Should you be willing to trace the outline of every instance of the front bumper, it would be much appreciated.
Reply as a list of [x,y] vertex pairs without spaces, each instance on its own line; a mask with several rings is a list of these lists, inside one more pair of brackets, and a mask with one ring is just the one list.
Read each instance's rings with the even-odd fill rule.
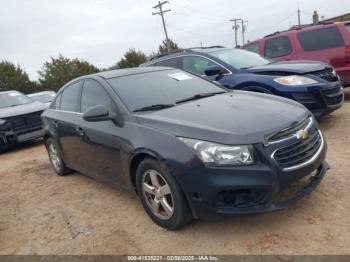
[[[291,182],[280,183],[279,179],[279,175],[273,172],[266,166],[253,166],[241,171],[230,172],[224,169],[220,170],[210,170],[209,172],[201,174],[202,178],[201,181],[185,186],[186,195],[194,217],[199,219],[212,220],[219,218],[226,215],[239,215],[256,214],[281,210],[306,196],[315,190],[325,176],[329,168],[328,163],[324,161],[315,169],[311,170],[315,165],[310,168],[304,169],[295,175],[295,181]],[[283,194],[303,177],[309,181],[299,188],[298,192],[284,196]],[[217,197],[223,192],[233,192],[238,194],[231,196],[242,198],[237,201],[237,199],[231,199],[228,195],[225,202]],[[286,174],[286,176],[294,176],[293,174]]]
[[[319,184],[324,177],[329,167],[325,161],[327,146],[322,135],[316,128],[315,122],[308,128],[311,134],[308,139],[302,141],[295,137],[268,144],[254,144],[257,164],[245,166],[221,167],[212,167],[193,163],[189,163],[180,169],[170,167],[185,193],[193,215],[195,218],[212,220],[224,215],[261,213],[279,210],[284,208],[312,192]],[[295,164],[304,154],[308,154],[306,150],[313,150],[312,157],[300,164]],[[292,158],[288,157],[293,163],[289,168],[285,168],[282,158],[286,159],[286,154],[293,154]],[[295,155],[296,146],[301,154]],[[279,152],[277,157],[274,152]]]
[[302,104],[312,112],[314,116],[319,117],[328,114],[341,107],[344,101],[344,92],[342,86],[338,81],[334,83],[329,83],[321,88],[320,87],[312,88],[308,89],[307,92],[292,92],[292,98],[298,102]]
[[350,67],[339,67],[341,68],[336,68],[336,71],[340,78],[342,84],[344,88],[349,87],[350,87]]
[[326,173],[329,168],[328,162],[323,162],[321,166],[317,170],[316,174],[308,178],[309,182],[302,187],[294,195],[290,195],[279,201],[272,201],[269,203],[255,206],[248,209],[240,208],[233,209],[227,208],[217,208],[217,212],[221,214],[250,214],[263,213],[281,210],[284,209],[290,205],[306,196],[316,189],[326,174]]
[[21,134],[17,134],[13,131],[12,130],[8,131],[0,131],[0,150],[3,150],[16,144],[27,141],[32,140],[39,138],[43,136],[43,131],[40,127],[40,129],[32,130],[29,131]]

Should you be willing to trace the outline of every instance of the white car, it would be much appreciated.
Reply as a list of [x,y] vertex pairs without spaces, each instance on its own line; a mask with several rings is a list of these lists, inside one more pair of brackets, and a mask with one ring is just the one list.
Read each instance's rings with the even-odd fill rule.
[[54,99],[56,95],[57,94],[53,91],[44,91],[40,92],[27,95],[31,98],[31,99],[45,104],[49,107],[51,103]]

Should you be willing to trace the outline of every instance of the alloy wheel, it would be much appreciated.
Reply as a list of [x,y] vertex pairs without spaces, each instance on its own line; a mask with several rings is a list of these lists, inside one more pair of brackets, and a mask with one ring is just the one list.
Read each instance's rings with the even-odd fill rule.
[[51,142],[50,142],[48,146],[48,150],[50,159],[53,166],[56,172],[59,173],[61,169],[61,160],[59,156],[55,145]]
[[172,193],[168,183],[165,179],[160,173],[155,170],[148,170],[143,173],[142,182],[142,190],[147,204],[152,211],[154,215],[161,219],[166,220],[170,219],[174,212],[174,202]]

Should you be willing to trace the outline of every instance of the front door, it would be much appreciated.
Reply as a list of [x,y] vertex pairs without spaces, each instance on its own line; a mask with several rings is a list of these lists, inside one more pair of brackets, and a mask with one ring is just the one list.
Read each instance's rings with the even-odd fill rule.
[[[110,120],[94,122],[86,122],[81,115],[81,117],[77,123],[81,131],[81,153],[84,160],[82,167],[84,173],[102,180],[106,180],[115,183],[121,183],[122,179],[119,175],[121,169],[120,152],[122,142],[119,135],[121,132],[121,127],[114,122]],[[113,101],[102,85],[94,80],[85,80],[83,86],[81,101],[81,112],[82,114],[89,108],[94,106],[103,104],[112,112],[116,112],[117,110]]]

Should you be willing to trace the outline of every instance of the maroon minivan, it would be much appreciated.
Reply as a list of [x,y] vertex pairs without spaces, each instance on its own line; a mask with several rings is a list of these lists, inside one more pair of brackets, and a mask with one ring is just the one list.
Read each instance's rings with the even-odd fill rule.
[[325,62],[333,66],[340,77],[343,86],[345,87],[350,86],[350,21],[343,22],[304,27],[293,30],[283,32],[279,32],[266,36],[262,39],[250,42],[243,46],[242,48],[259,54],[277,61],[296,60],[313,60]]

